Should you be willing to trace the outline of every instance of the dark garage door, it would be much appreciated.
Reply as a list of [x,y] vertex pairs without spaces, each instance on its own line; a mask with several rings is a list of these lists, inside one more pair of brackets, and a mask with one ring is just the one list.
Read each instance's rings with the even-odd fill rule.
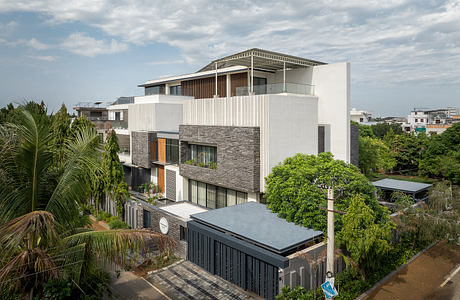
[[193,221],[188,223],[188,260],[201,267],[211,273],[219,276],[247,290],[267,299],[274,299],[278,291],[278,268],[286,266],[287,259],[283,257],[256,246],[230,236],[202,224]]

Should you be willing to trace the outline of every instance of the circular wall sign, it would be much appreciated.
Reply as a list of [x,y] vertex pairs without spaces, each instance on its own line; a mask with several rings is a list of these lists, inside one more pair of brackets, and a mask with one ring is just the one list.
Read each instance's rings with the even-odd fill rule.
[[159,222],[159,225],[161,233],[166,234],[167,234],[169,230],[169,226],[168,222],[166,218],[162,217]]

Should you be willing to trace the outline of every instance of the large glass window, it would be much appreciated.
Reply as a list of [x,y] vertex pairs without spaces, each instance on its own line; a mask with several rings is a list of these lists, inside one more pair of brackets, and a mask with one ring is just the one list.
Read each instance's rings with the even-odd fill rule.
[[248,197],[247,193],[221,187],[218,187],[214,185],[196,181],[189,179],[189,197],[191,202],[198,204],[202,206],[214,209],[215,208],[220,208],[230,206],[247,202]]
[[206,201],[206,195],[207,197],[206,188],[206,183],[200,182],[198,182],[198,204],[202,206],[207,206]]
[[166,162],[169,163],[174,164],[178,164],[179,158],[179,143],[177,139],[166,139]]
[[258,77],[254,77],[253,80],[254,90],[255,94],[266,94],[267,92],[267,79],[265,78]]
[[166,85],[159,85],[155,86],[145,87],[145,95],[151,95],[164,94],[165,86]]
[[200,166],[207,167],[214,163],[214,165],[217,161],[217,147],[213,146],[207,146],[203,145],[191,144],[190,146],[191,152],[190,150],[191,158],[190,156],[191,161],[196,162],[196,164]]
[[181,86],[179,85],[177,86],[171,86],[170,89],[170,95],[181,95]]

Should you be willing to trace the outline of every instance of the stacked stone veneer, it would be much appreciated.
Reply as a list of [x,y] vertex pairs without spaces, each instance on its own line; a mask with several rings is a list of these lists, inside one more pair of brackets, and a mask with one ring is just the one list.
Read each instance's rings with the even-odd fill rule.
[[351,125],[350,128],[350,136],[351,134],[350,141],[351,145],[350,150],[350,162],[356,166],[358,166],[359,162],[359,129],[357,125]]
[[150,142],[156,139],[156,132],[138,131],[133,131],[131,136],[132,142],[132,163],[143,168],[151,168],[152,164],[150,157]]
[[142,201],[138,201],[138,227],[143,229],[143,217],[144,209],[150,212],[151,219],[150,221],[151,227],[150,229],[156,232],[161,233],[159,225],[160,220],[163,216],[168,220],[169,229],[167,235],[171,238],[177,242],[176,247],[174,250],[175,255],[185,259],[187,254],[187,241],[180,241],[180,226],[183,226],[186,232],[187,224],[187,220],[186,220],[162,210],[158,207],[149,204]]
[[[179,129],[180,149],[180,175],[192,179],[245,192],[260,192],[260,127],[216,126],[190,125],[180,125]],[[208,168],[184,164],[184,162],[190,158],[190,144],[202,144],[213,145],[217,147],[217,170]]]

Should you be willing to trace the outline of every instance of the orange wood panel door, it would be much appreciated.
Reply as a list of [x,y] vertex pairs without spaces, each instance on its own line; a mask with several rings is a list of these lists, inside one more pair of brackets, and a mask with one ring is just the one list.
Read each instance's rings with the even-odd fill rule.
[[166,139],[162,138],[158,138],[158,161],[161,162],[165,163],[166,161]]
[[165,173],[164,166],[160,166],[162,165],[158,166],[158,184],[160,191],[164,196],[165,194]]

